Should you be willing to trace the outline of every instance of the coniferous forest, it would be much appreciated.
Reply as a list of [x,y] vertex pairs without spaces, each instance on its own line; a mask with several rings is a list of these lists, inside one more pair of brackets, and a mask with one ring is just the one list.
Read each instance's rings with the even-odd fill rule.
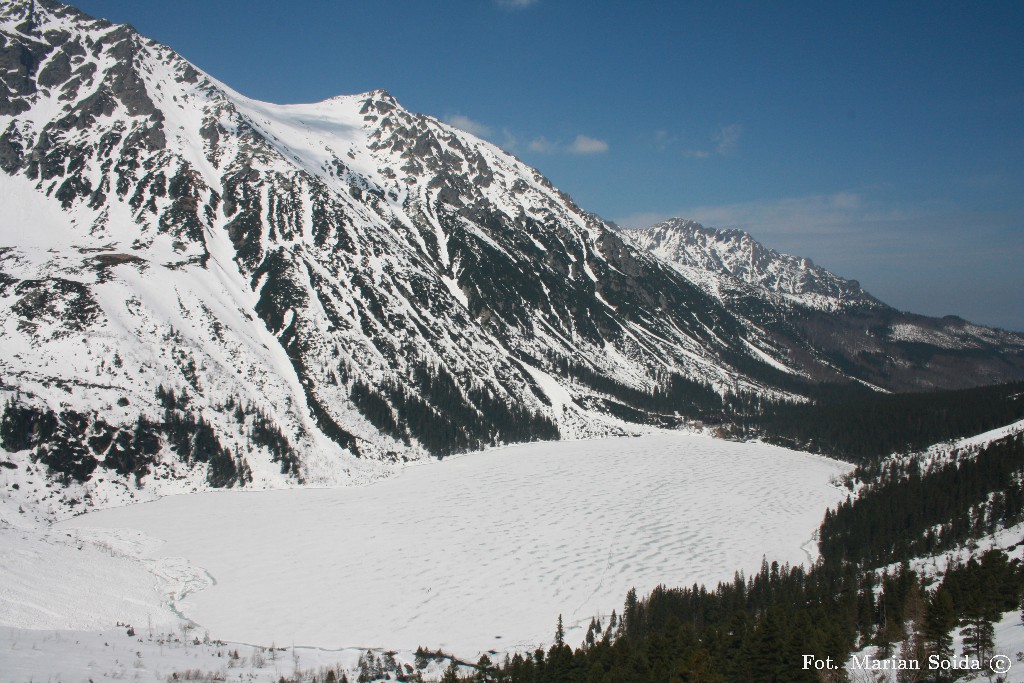
[[1024,419],[1024,382],[957,390],[896,394],[878,393],[857,385],[823,385],[801,392],[811,399],[806,403],[760,401],[739,397],[734,399],[738,404],[732,410],[735,433],[742,438],[762,438],[776,444],[824,454],[858,464],[870,464],[889,454],[919,450],[943,441],[981,433]]

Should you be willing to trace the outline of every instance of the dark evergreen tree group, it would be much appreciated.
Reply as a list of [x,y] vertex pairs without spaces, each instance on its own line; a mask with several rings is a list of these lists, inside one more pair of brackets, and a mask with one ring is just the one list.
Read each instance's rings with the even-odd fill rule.
[[892,453],[923,449],[938,442],[981,433],[1024,418],[1024,383],[1014,383],[959,390],[896,394],[884,394],[854,385],[821,385],[800,391],[808,398],[806,402],[770,401],[756,395],[736,394],[726,396],[726,410],[732,434],[741,438],[762,438],[777,444],[821,453],[856,463],[870,463]]
[[558,439],[558,428],[550,419],[541,414],[509,402],[508,398],[483,387],[473,387],[463,390],[444,367],[430,368],[418,365],[413,372],[413,391],[394,381],[386,381],[373,386],[358,380],[350,388],[350,399],[377,429],[408,444],[414,439],[432,454],[442,456],[507,443]]
[[[908,459],[876,472],[854,500],[849,499],[835,510],[827,512],[820,531],[820,546],[825,556],[870,564],[875,566],[913,557],[937,554],[968,541],[1024,521],[1024,433],[1001,439],[976,450],[970,449],[954,451],[947,460],[925,470],[917,459]],[[862,468],[859,473],[870,472],[874,468]]]
[[609,397],[602,407],[620,417],[637,422],[672,424],[678,423],[680,417],[717,423],[722,421],[726,401],[721,394],[708,384],[689,379],[673,371],[658,380],[650,390],[642,390],[624,384],[579,361],[550,353],[546,358],[547,369],[555,375],[576,381]]
[[68,409],[58,412],[9,400],[5,405],[0,420],[0,445],[7,451],[31,450],[33,459],[43,464],[56,479],[64,483],[87,481],[101,465],[120,474],[141,477],[148,473],[160,448],[160,427],[141,416],[134,425],[120,426],[111,425],[97,415],[82,413]]
[[209,485],[218,488],[228,487],[251,480],[251,474],[244,458],[237,454],[233,454],[221,444],[213,428],[203,417],[187,410],[188,403],[185,399],[177,397],[172,390],[165,390],[161,385],[156,392],[165,408],[161,428],[169,446],[185,462],[195,462],[208,463],[207,478]]
[[[164,443],[185,462],[207,463],[207,483],[216,488],[240,485],[252,480],[245,458],[222,444],[211,424],[201,415],[190,409],[188,400],[160,386],[155,395],[164,409],[162,419],[152,419],[140,414],[130,425],[111,425],[100,416],[66,409],[58,412],[10,400],[5,404],[0,420],[0,446],[9,451],[30,450],[34,460],[46,466],[51,475],[66,483],[88,481],[100,467],[125,476],[130,475],[140,479],[151,472]],[[297,454],[289,447],[285,455],[297,463]],[[260,439],[258,426],[253,433],[253,441]]]

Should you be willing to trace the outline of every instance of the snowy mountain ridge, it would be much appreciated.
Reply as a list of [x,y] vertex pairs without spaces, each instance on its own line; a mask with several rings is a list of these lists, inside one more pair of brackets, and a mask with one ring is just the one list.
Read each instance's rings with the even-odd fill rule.
[[675,266],[696,281],[716,283],[718,278],[702,278],[702,274],[709,273],[730,276],[749,285],[779,294],[796,304],[809,308],[834,311],[849,308],[869,308],[883,306],[880,302],[862,289],[857,281],[846,280],[814,264],[810,259],[783,254],[766,247],[741,229],[717,230],[683,218],[672,218],[646,228],[626,230],[622,233],[639,246]]
[[[403,108],[386,91],[375,91],[303,105],[275,105],[247,99],[129,27],[95,19],[54,0],[5,0],[0,7],[0,269],[0,391],[4,400],[0,442],[15,467],[44,467],[90,505],[173,490],[242,485],[259,487],[367,481],[407,460],[521,441],[641,432],[648,423],[677,427],[719,412],[724,391],[789,396],[784,378],[848,380],[848,348],[822,351],[793,310],[749,288],[728,299],[711,295],[670,265],[625,241],[603,220],[579,208],[534,169],[479,138]],[[988,352],[951,372],[944,365],[910,367],[906,381],[938,386],[976,383],[1024,374],[1024,363]],[[885,387],[886,375],[865,372],[865,379]]]
[[620,230],[620,234],[634,244],[672,265],[676,270],[751,324],[776,334],[792,359],[801,357],[808,348],[847,374],[875,386],[899,391],[964,386],[958,382],[968,376],[987,377],[979,383],[996,383],[1016,376],[1024,355],[1024,334],[984,327],[953,316],[936,318],[898,311],[865,291],[857,281],[844,279],[814,264],[810,259],[782,254],[767,247],[742,230],[717,230],[687,219],[673,218],[646,228]]

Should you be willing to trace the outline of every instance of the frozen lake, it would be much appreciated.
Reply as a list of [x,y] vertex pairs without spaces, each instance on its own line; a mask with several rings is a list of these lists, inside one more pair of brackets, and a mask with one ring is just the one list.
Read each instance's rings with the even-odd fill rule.
[[211,493],[168,497],[155,502],[96,512],[67,521],[53,531],[124,544],[129,540],[145,567],[161,576],[160,582],[188,594],[176,600],[177,609],[216,638],[245,643],[336,647],[442,648],[470,658],[481,651],[540,645],[551,640],[559,613],[563,615],[572,643],[579,642],[591,616],[619,609],[630,586],[642,594],[658,584],[679,585],[730,579],[735,570],[757,571],[763,558],[804,563],[825,509],[847,495],[829,482],[849,469],[844,463],[761,444],[740,444],[695,436],[665,433],[642,437],[523,445],[451,458],[439,463],[409,468],[397,477],[360,488]]

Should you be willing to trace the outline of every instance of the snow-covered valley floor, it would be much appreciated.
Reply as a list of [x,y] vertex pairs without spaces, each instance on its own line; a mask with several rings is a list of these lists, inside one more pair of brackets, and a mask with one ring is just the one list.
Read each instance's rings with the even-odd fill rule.
[[[523,445],[487,451],[408,468],[396,477],[358,488],[209,493],[171,496],[153,502],[99,511],[64,521],[39,534],[5,529],[14,543],[0,572],[5,585],[0,626],[14,627],[16,635],[30,629],[101,631],[116,618],[144,631],[152,623],[174,626],[173,608],[198,625],[196,632],[234,643],[328,648],[383,647],[407,651],[424,644],[473,660],[482,652],[536,647],[550,642],[559,614],[564,617],[569,642],[579,642],[591,617],[619,609],[629,587],[643,594],[659,584],[680,585],[730,579],[736,570],[757,571],[763,559],[803,563],[815,549],[811,538],[826,509],[848,493],[832,483],[850,468],[844,463],[762,444],[741,444],[690,435],[662,433],[642,437]],[[59,645],[41,648],[37,681],[50,676]],[[128,587],[122,604],[112,597],[113,581]]]

